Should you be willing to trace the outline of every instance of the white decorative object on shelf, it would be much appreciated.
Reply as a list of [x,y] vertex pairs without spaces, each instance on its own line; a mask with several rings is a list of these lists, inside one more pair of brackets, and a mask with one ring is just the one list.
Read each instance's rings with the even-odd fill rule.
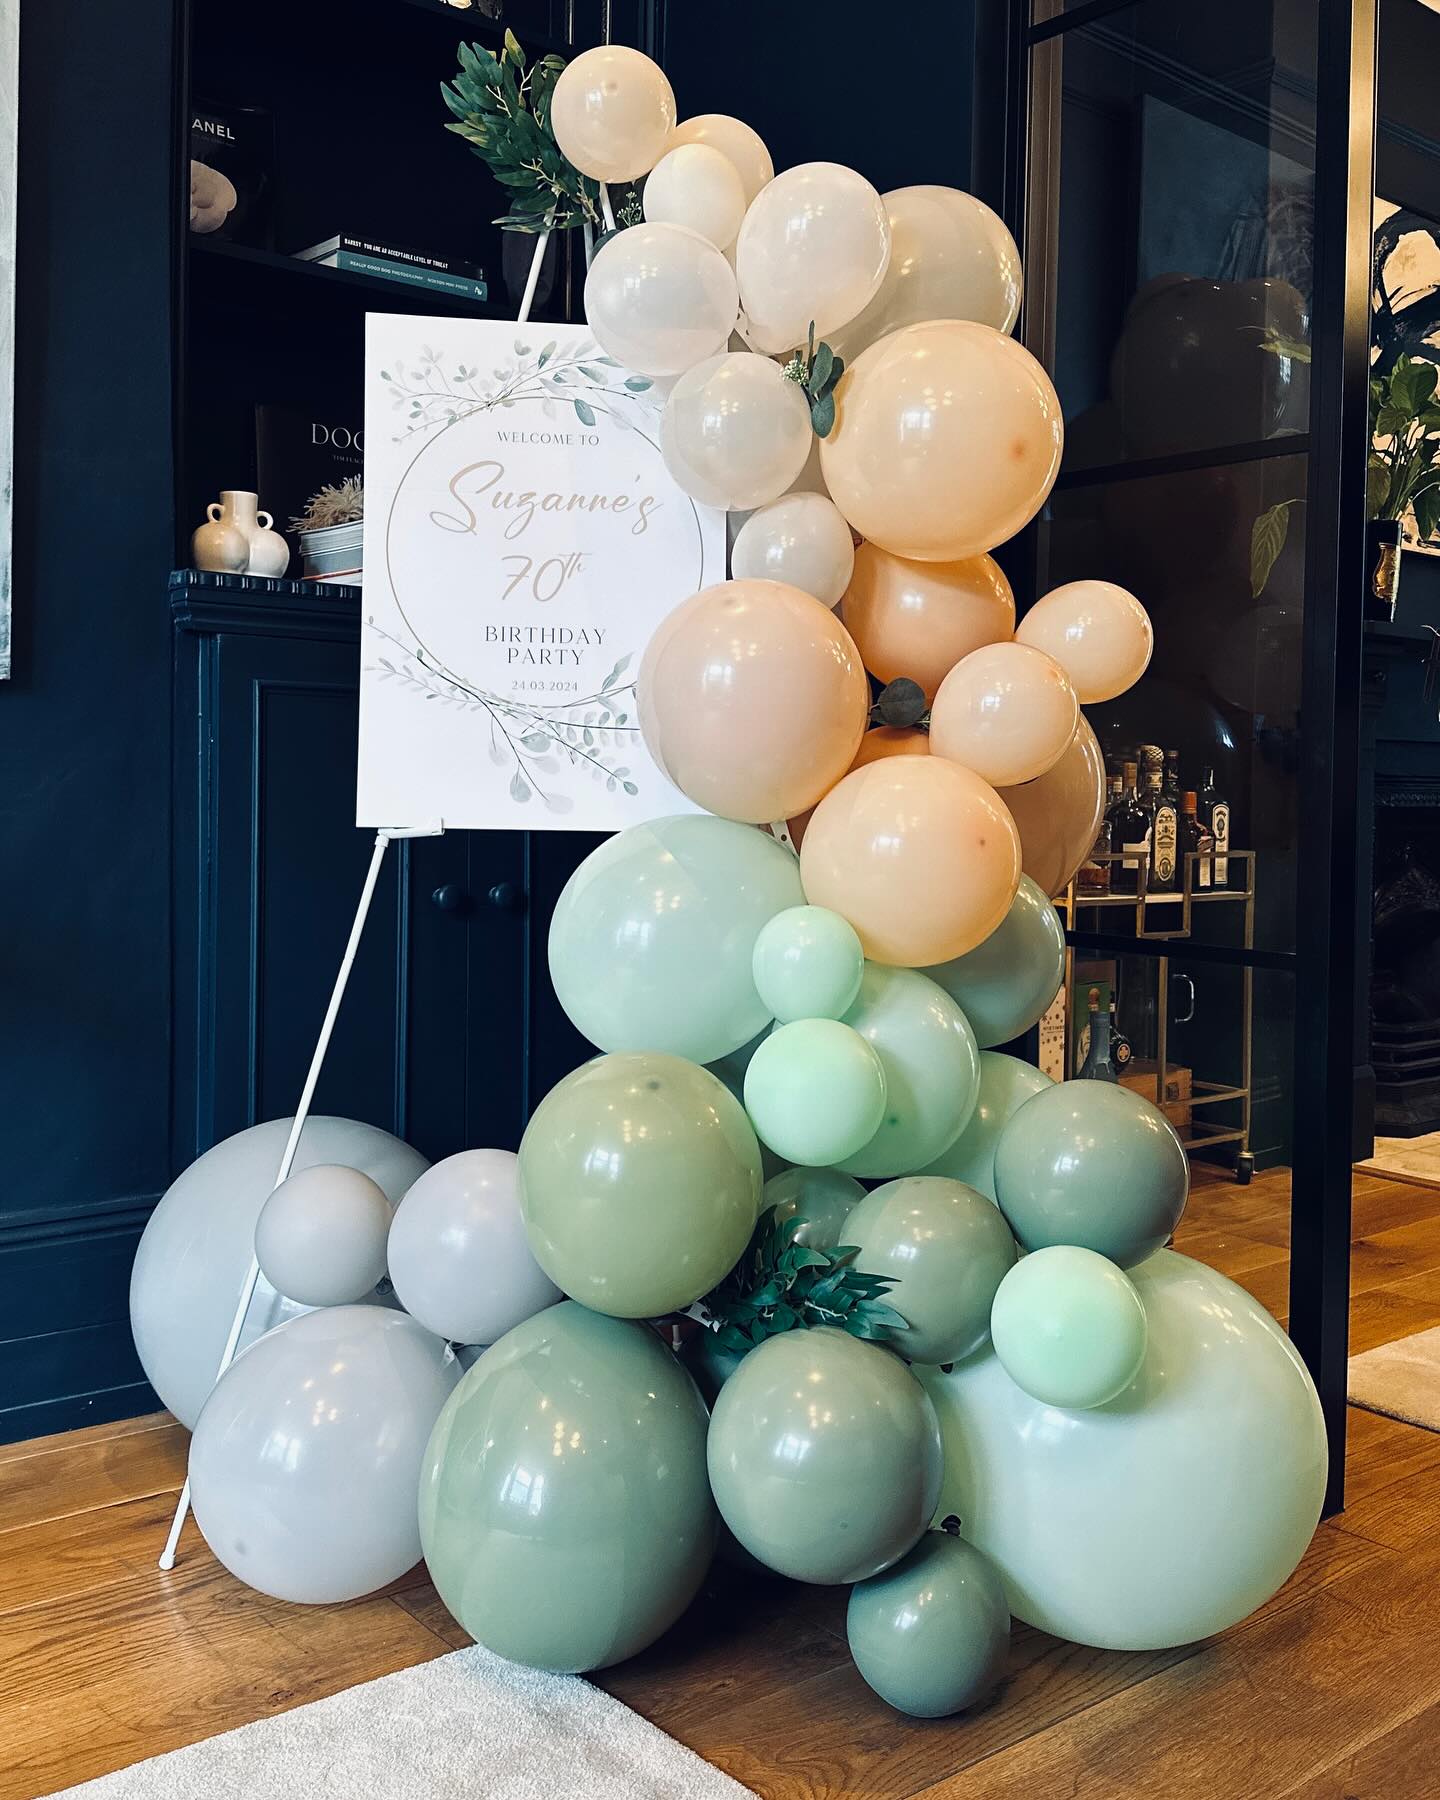
[[207,508],[207,521],[192,534],[191,545],[194,564],[199,569],[212,572],[245,573],[248,564],[250,551],[249,540],[218,503],[212,502]]
[[272,529],[272,515],[259,510],[257,494],[240,490],[222,490],[219,502],[207,506],[207,522],[192,535],[192,550],[197,568],[228,573],[245,573],[271,578],[283,577],[290,562],[290,549],[283,536]]

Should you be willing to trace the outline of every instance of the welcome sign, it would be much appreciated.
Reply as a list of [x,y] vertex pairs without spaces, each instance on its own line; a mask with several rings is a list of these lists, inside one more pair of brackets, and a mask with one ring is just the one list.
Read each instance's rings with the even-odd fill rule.
[[650,384],[603,356],[584,327],[371,315],[367,333],[364,588],[357,823],[363,826],[615,830],[647,818],[694,809],[651,760],[639,732],[634,683],[644,648],[665,616],[696,590],[724,578],[724,515],[697,507],[668,477],[658,447],[659,404]]

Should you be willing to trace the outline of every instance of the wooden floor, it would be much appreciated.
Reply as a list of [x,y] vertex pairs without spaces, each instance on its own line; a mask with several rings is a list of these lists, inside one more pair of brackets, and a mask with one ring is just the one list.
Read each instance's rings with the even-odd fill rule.
[[[1288,1587],[1246,1624],[1198,1648],[1146,1654],[1092,1652],[1017,1628],[1010,1676],[998,1699],[974,1717],[924,1724],[885,1709],[853,1672],[843,1638],[844,1592],[723,1578],[657,1648],[600,1678],[609,1690],[770,1800],[921,1797],[1204,1796],[1206,1800],[1430,1800],[1440,1789],[1440,1436],[1352,1410],[1348,1510],[1322,1528]],[[184,1472],[186,1433],[160,1416],[0,1449],[0,1800],[24,1800],[437,1655],[464,1641],[420,1571],[383,1595],[341,1607],[290,1607],[245,1590],[216,1564],[191,1526],[176,1571],[162,1576],[154,1565]],[[1440,1191],[1363,1175],[1355,1180],[1354,1345],[1360,1349],[1440,1323]],[[1220,1182],[1197,1188],[1177,1246],[1232,1275],[1278,1314],[1285,1308],[1287,1187],[1281,1173],[1242,1189]]]

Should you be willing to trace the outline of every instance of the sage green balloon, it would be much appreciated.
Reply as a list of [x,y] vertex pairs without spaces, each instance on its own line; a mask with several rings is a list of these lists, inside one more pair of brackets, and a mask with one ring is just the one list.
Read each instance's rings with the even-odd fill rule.
[[843,1020],[874,1047],[885,1075],[887,1102],[882,1123],[870,1142],[839,1165],[848,1173],[864,1177],[888,1177],[920,1170],[940,1155],[964,1129],[974,1110],[979,1088],[979,1054],[973,1033],[958,1004],[919,971],[866,962],[859,996]]
[[982,1703],[993,1691],[1005,1672],[1011,1621],[1003,1585],[992,1563],[976,1548],[944,1530],[928,1532],[906,1557],[889,1569],[853,1588],[847,1610],[847,1640],[858,1670],[870,1687],[893,1708],[915,1717],[940,1718]]
[[711,1486],[722,1516],[742,1547],[775,1572],[817,1585],[862,1581],[901,1558],[918,1540],[932,1516],[942,1477],[942,1453],[934,1410],[920,1384],[893,1351],[830,1327],[797,1329],[765,1340],[747,1354],[718,1394],[712,1415],[707,1452]]
[[1133,1382],[1145,1355],[1147,1331],[1145,1311],[1132,1280],[1110,1260],[1078,1246],[1050,1246],[1023,1257],[1001,1281],[992,1306],[991,1333],[995,1352],[1010,1378],[1030,1396],[1058,1408],[1086,1409],[1106,1404]]
[[995,1200],[994,1171],[995,1147],[1006,1122],[1031,1096],[1054,1084],[1050,1078],[1032,1065],[1001,1052],[984,1049],[979,1056],[980,1075],[978,1097],[971,1119],[957,1138],[922,1173],[952,1177]]
[[472,1638],[503,1657],[535,1668],[572,1673],[603,1667],[638,1653],[664,1632],[694,1598],[712,1557],[717,1523],[705,1471],[706,1409],[694,1382],[653,1330],[562,1302],[526,1320],[490,1347],[464,1376],[435,1423],[423,1469],[419,1499],[421,1539],[430,1573],[447,1607]]
[[838,1164],[867,1144],[880,1126],[886,1107],[886,1079],[876,1050],[851,1027],[836,1020],[816,1018],[777,1026],[756,1050],[745,1072],[744,1089],[745,1108],[760,1141],[789,1162],[803,1164]]
[[995,1150],[996,1198],[1021,1245],[1029,1251],[1056,1244],[1080,1245],[1128,1268],[1165,1244],[1181,1217],[1188,1193],[1189,1165],[1177,1134],[1159,1109],[1131,1091],[1109,1082],[1077,1079],[1050,1086],[1026,1101],[1004,1126]]
[[866,1193],[859,1181],[831,1167],[794,1167],[766,1181],[762,1196],[761,1211],[774,1207],[776,1223],[795,1221],[791,1236],[794,1242],[818,1248],[833,1248],[845,1241],[842,1234],[847,1218]]
[[556,995],[577,1030],[604,1051],[660,1050],[706,1064],[736,1051],[765,1027],[772,1016],[756,991],[751,967],[758,932],[774,915],[803,902],[798,859],[774,838],[750,826],[707,815],[681,815],[629,827],[593,850],[570,876],[556,904],[549,933],[549,967]]
[[1008,1042],[1028,1030],[1044,1015],[1063,983],[1066,949],[1063,928],[1053,902],[1033,880],[1022,874],[1017,894],[1004,920],[990,936],[966,955],[924,971],[957,1001],[969,1021],[982,1048]]
[[884,1299],[905,1317],[909,1329],[895,1337],[895,1348],[911,1362],[942,1365],[967,1356],[987,1341],[995,1295],[1016,1262],[1017,1246],[1003,1216],[989,1199],[957,1180],[917,1174],[892,1181],[871,1191],[845,1221],[845,1242],[859,1246],[853,1265],[863,1272],[890,1277],[893,1284]]
[[597,1057],[563,1079],[540,1103],[521,1140],[518,1169],[521,1212],[531,1250],[546,1275],[568,1295],[597,1311],[627,1318],[652,1318],[690,1305],[729,1272],[746,1247],[757,1219],[762,1180],[759,1147],[743,1109],[723,1083],[704,1069],[675,1056],[633,1053]]
[[781,1023],[813,1018],[840,1019],[854,1002],[860,989],[864,960],[860,938],[849,921],[826,908],[806,905],[790,908],[769,920],[756,938],[752,967],[756,989],[768,1009]]

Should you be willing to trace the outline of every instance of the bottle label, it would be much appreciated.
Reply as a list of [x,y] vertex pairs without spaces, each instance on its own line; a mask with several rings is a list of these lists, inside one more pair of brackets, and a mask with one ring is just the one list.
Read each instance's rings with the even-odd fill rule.
[[1209,825],[1215,842],[1214,881],[1216,886],[1227,886],[1228,872],[1228,859],[1225,853],[1228,848],[1230,829],[1230,808],[1227,802],[1218,802],[1212,809]]
[[1125,860],[1123,865],[1125,869],[1138,873],[1150,849],[1150,840],[1148,832],[1142,840],[1123,842],[1122,849]]
[[1174,809],[1166,805],[1156,808],[1154,831],[1154,849],[1153,870],[1156,884],[1172,884],[1175,876],[1177,851],[1177,821]]
[[1202,889],[1209,889],[1212,883],[1211,872],[1213,858],[1207,854],[1202,854],[1197,856],[1195,864],[1195,879],[1198,887]]

